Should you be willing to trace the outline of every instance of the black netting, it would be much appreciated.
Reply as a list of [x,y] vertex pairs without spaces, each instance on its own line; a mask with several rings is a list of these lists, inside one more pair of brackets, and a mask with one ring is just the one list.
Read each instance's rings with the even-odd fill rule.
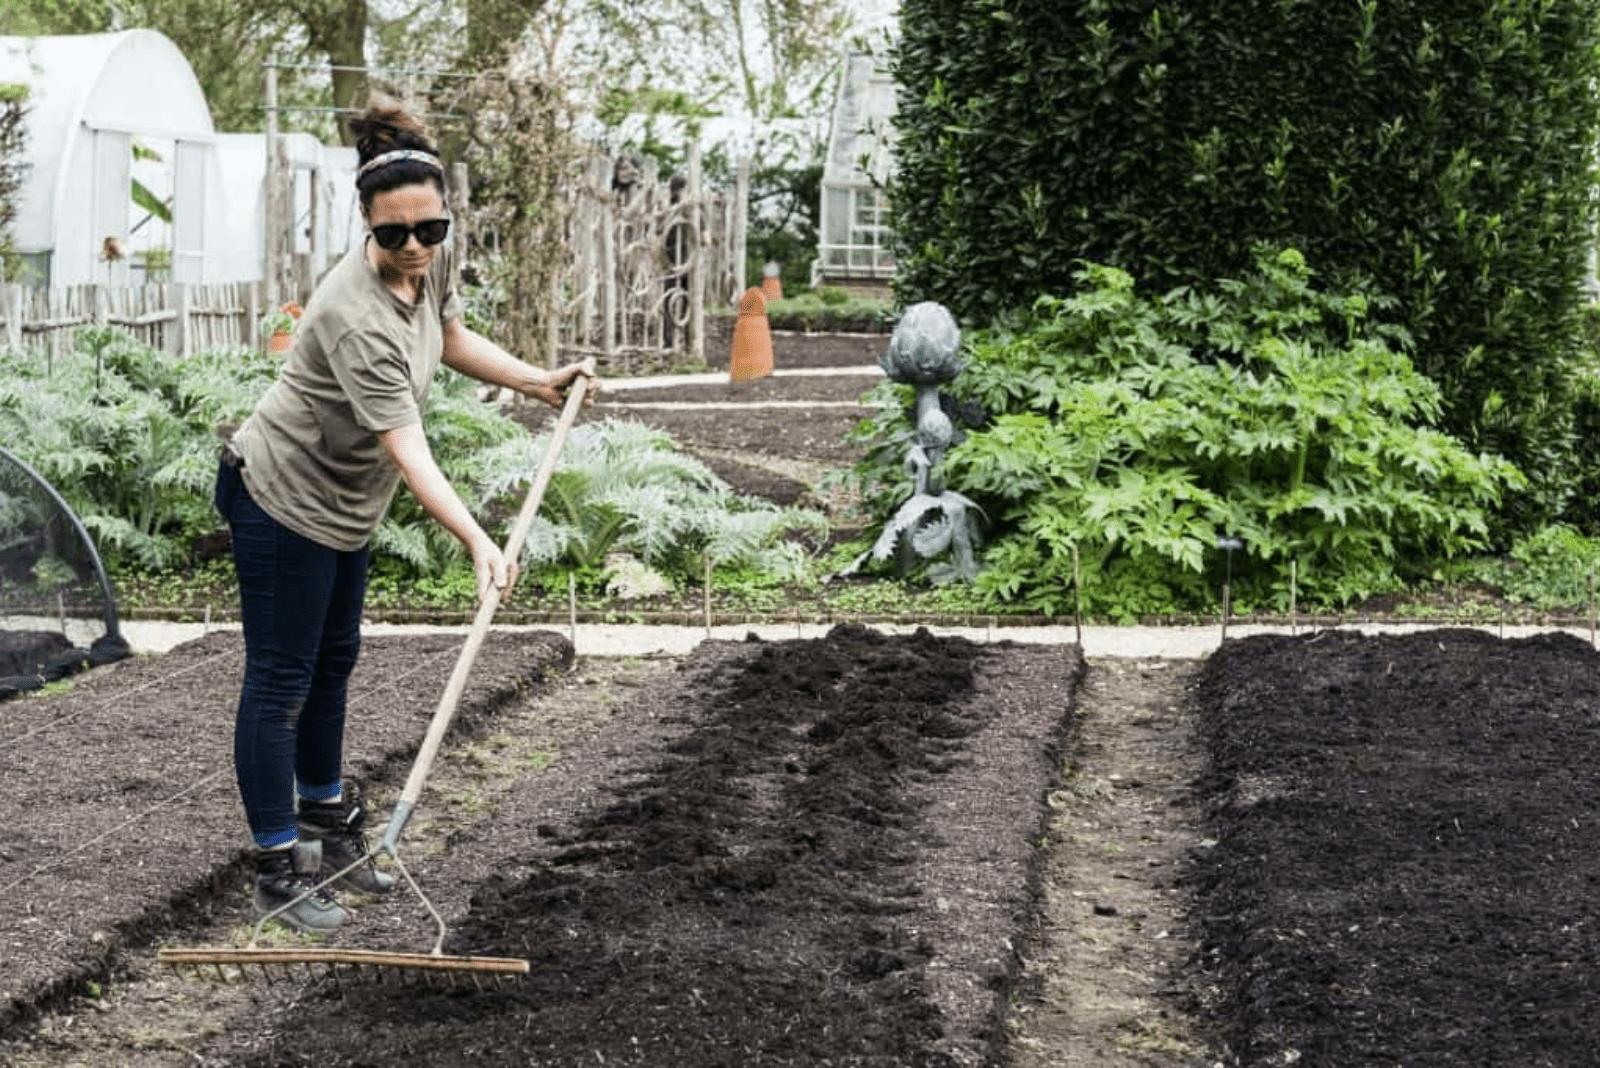
[[111,587],[91,537],[60,495],[32,468],[4,447],[0,447],[0,700],[32,689],[86,668],[128,656],[128,645],[120,634]]

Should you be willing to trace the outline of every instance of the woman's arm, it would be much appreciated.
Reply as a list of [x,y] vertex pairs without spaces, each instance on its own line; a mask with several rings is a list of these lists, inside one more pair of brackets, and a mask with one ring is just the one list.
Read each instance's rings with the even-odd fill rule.
[[599,385],[589,364],[576,363],[551,371],[543,370],[516,358],[494,343],[467,327],[458,316],[443,325],[443,362],[454,370],[488,384],[509,388],[558,408],[564,403],[562,390],[581,374],[586,374],[591,378],[584,404],[591,404]]
[[481,527],[436,464],[420,423],[413,423],[377,435],[381,443],[400,471],[403,479],[426,513],[441,524],[465,546],[472,556],[479,600],[486,596],[491,585],[504,592],[516,578],[515,562],[508,564],[501,550]]

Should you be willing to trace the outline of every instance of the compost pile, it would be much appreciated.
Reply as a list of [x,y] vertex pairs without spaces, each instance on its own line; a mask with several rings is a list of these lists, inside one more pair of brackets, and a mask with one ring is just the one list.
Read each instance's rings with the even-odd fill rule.
[[1600,658],[1587,643],[1560,634],[1506,642],[1477,631],[1449,630],[1392,638],[1328,632],[1306,637],[1256,637],[1228,644],[1206,664],[1196,698],[1214,764],[1204,787],[1210,809],[1205,854],[1195,872],[1206,969],[1220,996],[1218,1019],[1241,1065],[1500,1064],[1590,1064],[1600,1023],[1600,936],[1591,907],[1600,884],[1595,798],[1600,795]]

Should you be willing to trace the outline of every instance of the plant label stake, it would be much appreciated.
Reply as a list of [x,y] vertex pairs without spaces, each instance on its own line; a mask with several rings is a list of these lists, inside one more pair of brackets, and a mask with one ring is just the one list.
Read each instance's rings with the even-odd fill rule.
[[1289,607],[1291,636],[1295,636],[1297,632],[1297,561],[1291,560],[1289,564],[1290,598],[1290,603]]
[[1596,645],[1597,616],[1596,601],[1596,573],[1592,568],[1587,575],[1590,638],[1592,647]]
[[1082,631],[1082,606],[1080,560],[1078,547],[1074,544],[1072,551],[1073,582],[1075,601],[1075,612],[1074,617],[1076,640],[1081,652],[1083,644]]
[[1227,631],[1231,610],[1231,567],[1232,551],[1243,547],[1243,541],[1236,537],[1224,536],[1217,539],[1217,547],[1225,551],[1226,555],[1225,580],[1222,591],[1223,595],[1221,633],[1219,645],[1227,640]]

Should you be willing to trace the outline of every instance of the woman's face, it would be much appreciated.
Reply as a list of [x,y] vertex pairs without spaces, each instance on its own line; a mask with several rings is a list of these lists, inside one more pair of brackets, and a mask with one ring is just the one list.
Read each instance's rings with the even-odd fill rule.
[[411,279],[422,277],[430,266],[439,246],[424,244],[414,230],[418,225],[449,218],[439,188],[429,181],[402,186],[375,194],[366,212],[368,227],[377,235],[381,228],[396,227],[413,229],[404,235],[404,243],[395,249],[383,248],[376,239],[373,243],[375,261],[381,272]]

